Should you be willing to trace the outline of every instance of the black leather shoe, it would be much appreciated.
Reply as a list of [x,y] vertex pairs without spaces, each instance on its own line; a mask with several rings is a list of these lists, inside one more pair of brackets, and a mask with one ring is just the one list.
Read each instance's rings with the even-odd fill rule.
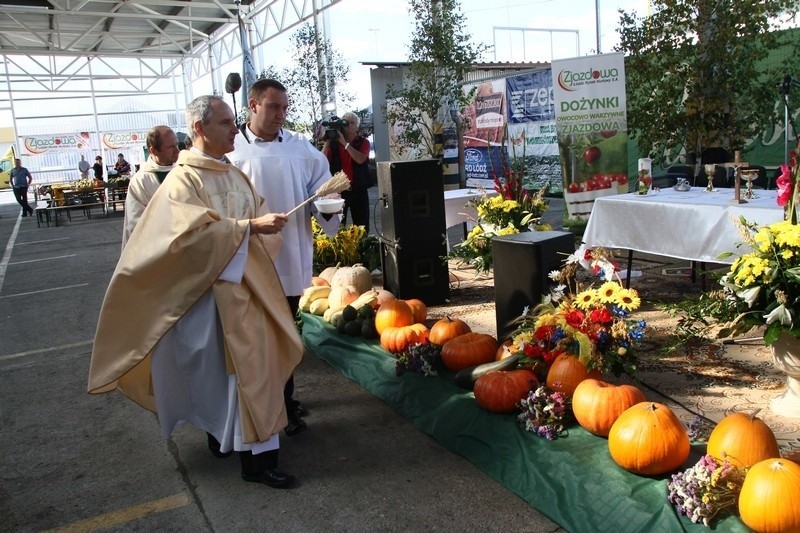
[[286,488],[290,486],[295,482],[295,478],[290,474],[281,471],[276,468],[269,468],[258,474],[249,474],[242,471],[242,479],[249,482],[255,482],[262,483],[274,488]]
[[232,451],[225,452],[221,452],[220,449],[221,445],[213,435],[207,432],[208,444],[209,449],[214,456],[218,458],[224,458],[229,457],[232,453]]
[[307,410],[299,401],[295,401],[295,413],[300,417],[304,417],[308,415],[308,411]]
[[304,420],[295,414],[290,414],[288,418],[288,423],[284,430],[284,431],[287,436],[293,436],[307,429],[307,426]]

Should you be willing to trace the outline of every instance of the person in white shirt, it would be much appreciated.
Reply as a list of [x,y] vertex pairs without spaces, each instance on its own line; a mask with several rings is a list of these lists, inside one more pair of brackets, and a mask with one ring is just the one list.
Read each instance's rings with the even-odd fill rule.
[[[327,158],[303,136],[283,128],[289,103],[287,90],[279,81],[261,78],[248,89],[250,117],[249,122],[241,127],[242,134],[236,137],[234,152],[227,154],[230,162],[250,177],[257,192],[266,198],[269,207],[273,212],[286,213],[313,195],[331,176]],[[282,231],[283,245],[275,264],[292,312],[297,313],[300,296],[305,288],[310,286],[313,269],[313,237],[311,219],[312,213],[328,235],[335,235],[340,225],[340,216],[319,214],[311,203],[290,217]],[[291,436],[305,429],[306,425],[302,418],[306,411],[299,402],[293,399],[294,381],[291,377],[284,392],[289,422],[284,431]]]

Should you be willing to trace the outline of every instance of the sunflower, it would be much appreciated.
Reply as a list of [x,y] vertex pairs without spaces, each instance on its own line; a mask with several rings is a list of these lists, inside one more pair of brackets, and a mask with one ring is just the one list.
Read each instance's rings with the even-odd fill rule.
[[627,288],[620,288],[617,295],[615,302],[617,306],[626,311],[632,311],[638,309],[641,303],[638,293],[635,290]]
[[614,303],[617,301],[619,292],[622,288],[617,282],[611,281],[603,283],[597,291],[598,297],[600,302],[605,303]]
[[574,301],[574,305],[579,308],[584,310],[588,310],[595,306],[597,302],[597,294],[596,290],[592,289],[588,289],[581,292],[576,295]]

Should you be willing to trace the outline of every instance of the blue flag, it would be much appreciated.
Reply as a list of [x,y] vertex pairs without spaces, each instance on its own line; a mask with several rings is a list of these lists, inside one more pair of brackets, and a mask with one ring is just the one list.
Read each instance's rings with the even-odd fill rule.
[[[243,63],[241,98],[241,105],[244,109],[248,107],[248,91],[257,78],[256,70],[254,64],[250,51],[248,35],[245,25],[238,11],[237,15]],[[238,110],[233,111],[238,115]]]

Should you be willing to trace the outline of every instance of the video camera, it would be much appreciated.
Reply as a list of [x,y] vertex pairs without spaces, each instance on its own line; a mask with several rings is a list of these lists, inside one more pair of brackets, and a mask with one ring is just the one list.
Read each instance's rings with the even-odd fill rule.
[[338,132],[344,133],[343,129],[349,124],[347,120],[339,118],[340,117],[334,115],[328,120],[320,124],[326,128],[324,137],[325,139],[336,140],[338,139]]

